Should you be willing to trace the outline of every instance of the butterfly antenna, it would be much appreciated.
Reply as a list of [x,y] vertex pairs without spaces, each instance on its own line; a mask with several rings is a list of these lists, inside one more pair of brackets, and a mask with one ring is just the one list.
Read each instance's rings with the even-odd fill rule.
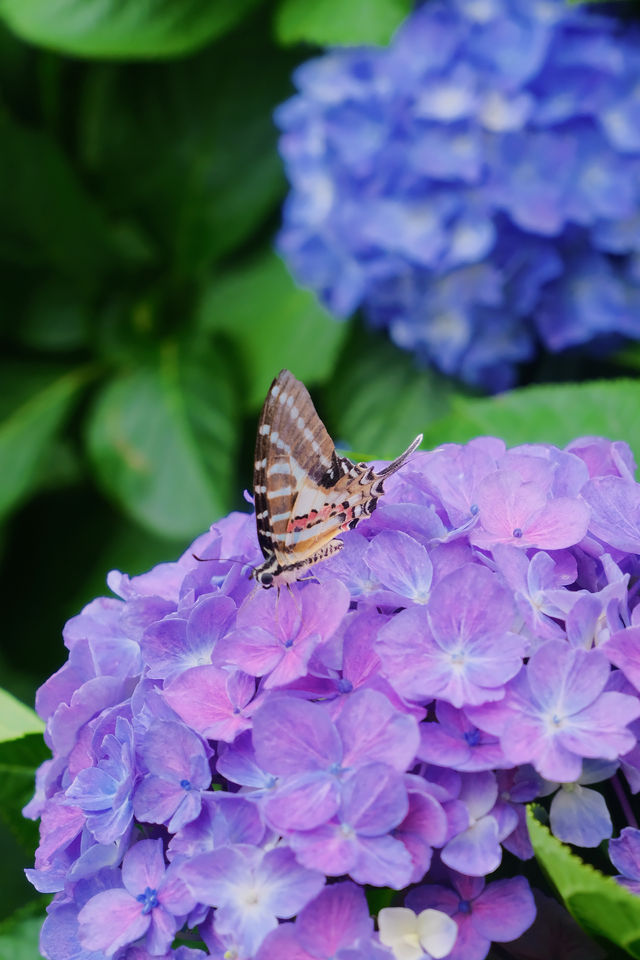
[[229,558],[219,557],[203,558],[192,552],[192,557],[199,562],[229,562],[241,564],[243,566],[248,566],[252,571],[258,568],[245,561],[234,558]]
[[422,442],[423,438],[423,434],[419,434],[406,450],[386,467],[377,475],[380,478],[384,478],[394,473],[404,465],[404,464]]

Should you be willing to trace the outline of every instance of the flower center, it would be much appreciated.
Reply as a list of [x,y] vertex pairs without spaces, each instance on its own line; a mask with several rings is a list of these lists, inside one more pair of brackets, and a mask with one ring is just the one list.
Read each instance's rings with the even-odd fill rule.
[[337,760],[327,769],[329,773],[335,776],[340,776],[346,772],[347,768],[343,768]]
[[180,786],[186,791],[190,791],[191,789],[191,785],[189,780],[187,779],[182,779],[180,782]]
[[464,651],[459,650],[451,653],[450,656],[450,661],[453,667],[460,669],[464,666],[465,662],[465,655]]
[[345,678],[340,678],[338,682],[338,689],[340,693],[350,693],[353,689],[353,683],[349,680]]
[[548,733],[553,736],[561,729],[565,726],[565,717],[556,713],[550,714],[550,713],[545,716],[545,725]]
[[421,943],[420,945],[419,935],[417,931],[408,931],[402,935],[402,942],[416,949],[421,949]]
[[137,901],[143,904],[142,913],[147,914],[151,912],[151,910],[158,906],[157,891],[149,887],[147,887],[143,893],[139,894],[136,898]]
[[516,538],[522,538],[523,534],[523,532],[521,528],[517,527],[512,532],[513,537]]
[[463,737],[469,746],[475,746],[479,743],[480,737],[480,733],[478,729],[473,729],[464,733]]
[[251,888],[246,891],[244,898],[244,902],[247,907],[251,907],[257,905],[260,901],[260,894],[258,890],[254,888]]
[[460,900],[458,906],[458,912],[463,914],[467,914],[471,913],[472,907],[470,901],[466,900]]

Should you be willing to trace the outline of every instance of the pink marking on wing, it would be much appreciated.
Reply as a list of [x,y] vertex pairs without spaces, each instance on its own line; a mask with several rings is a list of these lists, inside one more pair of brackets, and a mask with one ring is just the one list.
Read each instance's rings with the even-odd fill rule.
[[314,509],[304,516],[296,517],[291,517],[287,526],[287,532],[294,532],[306,529],[313,523],[329,519],[336,511],[334,505],[328,504],[318,511]]

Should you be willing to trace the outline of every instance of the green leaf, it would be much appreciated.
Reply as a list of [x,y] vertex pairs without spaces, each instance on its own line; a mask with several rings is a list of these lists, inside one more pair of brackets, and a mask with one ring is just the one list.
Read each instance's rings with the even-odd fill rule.
[[0,116],[0,181],[8,186],[0,192],[0,257],[12,263],[51,267],[60,275],[71,278],[86,287],[95,279],[102,276],[113,260],[114,254],[108,226],[99,208],[84,189],[63,153],[55,142],[40,132],[21,127],[4,114]]
[[640,370],[640,345],[636,342],[629,342],[623,349],[619,351],[610,358],[612,363],[628,369],[632,371]]
[[322,45],[387,44],[395,30],[412,9],[412,0],[312,0],[281,0],[276,16],[276,35],[283,44],[291,44],[301,41]]
[[394,347],[385,337],[362,331],[356,326],[351,334],[326,395],[326,408],[332,435],[339,440],[342,447],[357,451],[369,458],[392,458],[398,455],[418,433],[424,432],[434,418],[442,417],[450,403],[450,382],[433,371],[418,369],[411,355]]
[[0,742],[15,739],[31,733],[42,733],[44,729],[44,724],[33,710],[4,690],[0,688]]
[[201,47],[227,30],[245,15],[259,0],[148,0],[125,2],[118,0],[0,0],[0,15],[13,31],[28,42],[83,57],[146,58],[178,56]]
[[624,950],[632,957],[640,958],[640,898],[574,855],[570,848],[553,837],[547,828],[536,820],[533,809],[530,805],[527,811],[527,821],[531,840],[537,860],[561,896],[568,910],[585,931],[601,941],[604,938]]
[[0,816],[19,841],[28,849],[32,850],[36,841],[37,832],[33,822],[25,820],[21,811],[33,795],[35,787],[35,773],[37,768],[50,754],[40,734],[32,733],[17,739],[0,741]]
[[228,510],[233,495],[234,463],[237,441],[236,418],[237,405],[231,371],[224,357],[206,344],[192,343],[189,349],[168,341],[161,348],[155,362],[120,376],[105,386],[98,398],[88,425],[89,452],[101,484],[126,512],[151,531],[164,536],[189,539],[201,532]]
[[[94,373],[89,368],[84,367],[54,377],[41,375],[31,395],[12,410],[6,412],[0,424],[0,518],[5,515],[30,493],[42,478],[43,471],[53,441],[82,389]],[[20,371],[13,369],[14,376]]]
[[267,25],[254,18],[243,28],[189,60],[166,64],[91,67],[83,93],[81,111],[81,151],[86,165],[115,217],[137,217],[145,233],[160,245],[167,263],[165,283],[206,276],[212,262],[241,243],[276,207],[286,187],[276,147],[277,132],[272,120],[272,110],[288,94],[293,58],[284,55],[269,41]]
[[80,349],[86,345],[90,330],[89,319],[92,315],[92,310],[86,298],[81,295],[75,285],[69,282],[63,283],[57,280],[41,282],[35,287],[29,300],[18,332],[21,342],[32,348],[53,353]]
[[39,940],[40,932],[45,916],[45,898],[39,898],[31,904],[17,911],[15,915],[0,923],[0,957],[4,960],[37,960],[41,955],[39,951]]
[[348,332],[348,325],[336,322],[320,305],[312,293],[297,287],[279,257],[269,250],[241,268],[219,276],[211,281],[200,306],[197,322],[201,329],[224,334],[232,340],[243,362],[246,387],[244,394],[246,409],[251,411],[260,405],[272,380],[283,367],[289,368],[308,386],[325,381],[333,369],[339,349]]
[[563,446],[576,437],[594,435],[627,441],[640,461],[640,381],[625,379],[553,386],[536,386],[519,389],[490,398],[479,399],[456,397],[447,418],[433,423],[426,432],[425,445],[431,448],[445,442],[465,442],[478,435],[493,435],[503,438],[508,445],[543,442]]

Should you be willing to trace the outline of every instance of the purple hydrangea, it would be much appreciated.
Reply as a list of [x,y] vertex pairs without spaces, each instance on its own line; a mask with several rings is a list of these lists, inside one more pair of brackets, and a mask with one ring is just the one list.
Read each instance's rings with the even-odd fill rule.
[[491,391],[503,390],[516,380],[518,364],[532,359],[541,348],[553,352],[590,345],[601,349],[640,335],[640,114],[636,93],[640,72],[640,36],[636,26],[615,16],[554,0],[532,3],[527,0],[430,0],[415,11],[387,48],[336,49],[299,67],[293,77],[299,92],[277,110],[276,121],[282,132],[280,147],[291,186],[278,247],[297,280],[315,291],[334,314],[344,317],[361,307],[371,326],[387,329],[395,343],[447,373]]
[[[550,825],[561,839],[591,847],[611,836],[611,820],[600,782],[626,777],[631,791],[640,790],[640,592],[639,488],[627,446],[587,437],[562,450],[543,444],[506,449],[502,441],[487,437],[416,454],[390,484],[374,515],[344,535],[344,549],[281,593],[251,584],[246,571],[260,561],[253,515],[233,513],[206,532],[178,559],[132,579],[114,571],[108,581],[115,597],[93,601],[64,628],[70,659],[40,690],[37,701],[53,756],[40,769],[28,815],[41,818],[41,842],[30,878],[39,890],[54,895],[42,933],[41,953],[50,960],[146,960],[153,957],[195,960],[204,942],[211,957],[244,960],[356,960],[432,956],[483,960],[492,943],[519,938],[535,918],[534,900],[524,877],[488,877],[505,863],[504,851],[523,860],[533,855],[525,824],[525,804],[536,798],[550,807]],[[638,882],[636,830],[609,846],[619,871]],[[413,892],[380,911],[377,928],[364,899],[367,886]]]

